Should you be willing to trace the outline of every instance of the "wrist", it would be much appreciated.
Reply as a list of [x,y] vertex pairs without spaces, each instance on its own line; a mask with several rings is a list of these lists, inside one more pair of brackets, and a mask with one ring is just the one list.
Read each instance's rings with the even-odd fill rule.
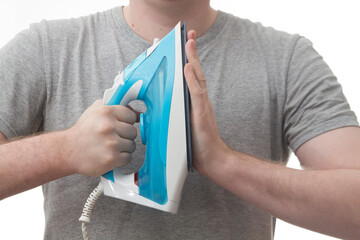
[[65,130],[58,132],[57,131],[58,136],[58,140],[59,142],[58,147],[57,147],[60,158],[61,164],[66,172],[70,175],[77,173],[74,166],[75,159],[74,158],[74,151],[76,147],[76,143],[77,142],[73,141],[74,138],[71,127],[70,129]]
[[201,173],[215,181],[216,181],[217,178],[221,177],[223,170],[224,170],[231,166],[234,159],[235,153],[235,151],[230,148],[222,141],[217,144],[216,145],[216,149],[210,156],[206,162]]

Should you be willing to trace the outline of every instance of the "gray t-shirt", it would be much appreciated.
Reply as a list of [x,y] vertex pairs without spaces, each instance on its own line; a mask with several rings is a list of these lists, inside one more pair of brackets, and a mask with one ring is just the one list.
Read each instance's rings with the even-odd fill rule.
[[[219,11],[216,22],[198,41],[201,62],[208,84],[208,92],[213,105],[221,137],[233,149],[251,154],[264,159],[286,163],[289,155],[289,148],[294,151],[306,141],[319,134],[336,128],[358,124],[355,115],[350,109],[339,84],[329,68],[307,39],[275,30]],[[0,51],[0,130],[9,138],[31,134],[38,131],[52,131],[66,129],[72,126],[88,106],[94,101],[101,98],[105,89],[111,87],[116,74],[151,45],[135,34],[125,22],[120,7],[78,19],[43,21],[20,33]],[[190,173],[186,181],[178,214],[173,215],[109,197],[101,197],[95,206],[89,228],[89,234],[92,239],[272,239],[275,221],[270,215],[226,191],[198,173]],[[100,179],[77,175],[73,175],[43,185],[46,226],[45,239],[81,239],[81,230],[78,219],[88,196]],[[132,171],[140,166],[144,155],[144,148],[138,139],[137,150],[127,171]]]

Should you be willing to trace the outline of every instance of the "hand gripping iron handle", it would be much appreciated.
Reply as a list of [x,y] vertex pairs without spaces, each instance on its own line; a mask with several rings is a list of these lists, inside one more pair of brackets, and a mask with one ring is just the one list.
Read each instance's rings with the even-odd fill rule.
[[[132,100],[142,99],[147,86],[143,86],[144,81],[141,79],[131,79],[131,76],[133,73],[146,59],[156,48],[159,42],[159,39],[155,38],[154,43],[150,48],[135,59],[125,70],[121,72],[115,77],[113,86],[109,89],[105,90],[103,98],[103,103],[106,105],[118,105],[127,106]],[[118,169],[114,169],[103,175],[104,178],[108,179],[113,182],[115,182],[115,175],[116,175],[119,181],[125,186],[129,188],[136,188],[134,185],[134,179],[136,176],[134,173],[125,175],[121,173]],[[143,131],[143,127],[141,123],[141,133],[142,139],[144,144],[145,133]],[[141,114],[141,121],[144,115]],[[127,81],[123,82],[125,77]],[[117,170],[117,174],[113,173]],[[140,96],[140,91],[142,96]]]

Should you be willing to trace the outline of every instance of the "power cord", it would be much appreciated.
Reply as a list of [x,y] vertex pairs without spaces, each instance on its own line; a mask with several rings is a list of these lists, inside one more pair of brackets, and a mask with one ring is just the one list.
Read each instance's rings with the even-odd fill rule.
[[104,188],[102,183],[100,182],[99,184],[92,192],[89,196],[85,204],[80,218],[79,219],[80,222],[82,222],[82,232],[84,240],[89,240],[87,229],[87,226],[90,222],[90,216],[94,206],[99,197],[101,196],[104,191]]

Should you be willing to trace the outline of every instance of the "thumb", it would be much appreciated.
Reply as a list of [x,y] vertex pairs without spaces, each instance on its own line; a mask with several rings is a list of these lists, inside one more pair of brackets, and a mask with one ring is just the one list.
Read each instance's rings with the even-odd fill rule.
[[[184,71],[190,94],[191,100],[191,120],[192,124],[199,126],[198,124],[201,124],[212,119],[213,117],[213,110],[212,105],[208,97],[207,88],[202,88],[196,76],[194,70],[191,64],[189,62],[185,67]],[[205,117],[207,119],[202,119]]]
[[191,97],[192,101],[194,101],[196,102],[200,100],[204,100],[202,99],[207,96],[207,92],[206,88],[201,87],[197,78],[196,77],[194,70],[191,64],[192,63],[187,63],[185,66],[184,70],[185,76],[187,82]]

